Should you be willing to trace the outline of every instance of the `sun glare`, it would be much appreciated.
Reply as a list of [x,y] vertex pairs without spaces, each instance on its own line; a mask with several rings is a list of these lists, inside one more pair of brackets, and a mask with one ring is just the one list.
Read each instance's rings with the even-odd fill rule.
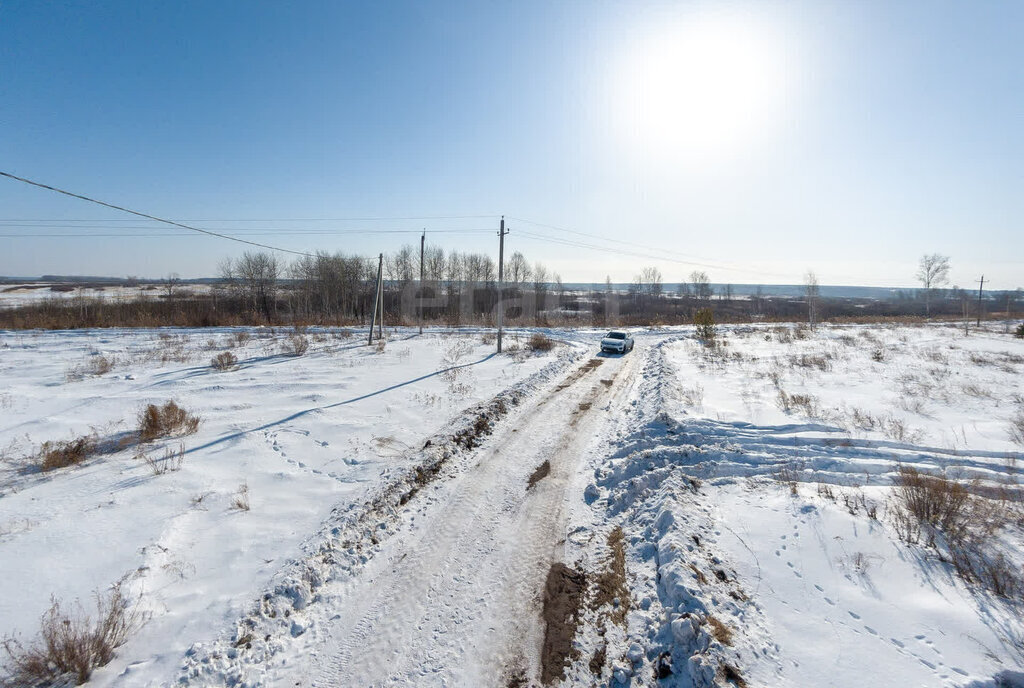
[[691,18],[686,21],[653,30],[629,53],[619,79],[618,92],[631,143],[642,145],[645,151],[703,159],[743,151],[778,122],[788,87],[785,43],[767,27],[759,26],[750,18],[711,15]]

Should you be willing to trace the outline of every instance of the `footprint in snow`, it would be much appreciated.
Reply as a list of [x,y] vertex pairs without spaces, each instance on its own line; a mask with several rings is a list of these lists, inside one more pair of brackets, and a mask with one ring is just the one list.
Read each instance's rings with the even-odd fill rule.
[[814,585],[814,587],[820,592],[824,592],[823,587],[817,584]]
[[861,617],[860,615],[852,611],[848,611],[848,614],[853,618],[858,620],[862,618]]
[[904,648],[905,644],[901,641],[895,638],[890,638],[890,641],[895,645],[900,648]]
[[865,625],[864,627],[867,631],[873,635],[877,636],[878,634],[876,630],[869,626]]

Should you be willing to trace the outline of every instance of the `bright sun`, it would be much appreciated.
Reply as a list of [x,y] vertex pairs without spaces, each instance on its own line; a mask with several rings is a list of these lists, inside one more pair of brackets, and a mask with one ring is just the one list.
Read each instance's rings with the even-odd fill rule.
[[776,123],[787,97],[786,46],[778,36],[748,18],[717,15],[692,17],[681,23],[656,29],[634,48],[625,61],[617,89],[632,143],[641,145],[645,151],[702,159],[735,153],[756,142],[760,134]]

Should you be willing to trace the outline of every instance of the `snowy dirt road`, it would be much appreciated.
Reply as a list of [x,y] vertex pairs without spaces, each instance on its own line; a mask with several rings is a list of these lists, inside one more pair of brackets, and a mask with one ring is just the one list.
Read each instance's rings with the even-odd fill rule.
[[[567,490],[573,483],[580,458],[601,435],[597,430],[620,399],[637,366],[638,355],[622,357],[586,358],[535,403],[504,422],[484,448],[475,454],[455,478],[439,484],[406,514],[406,523],[360,575],[348,582],[342,595],[343,613],[333,620],[320,647],[312,648],[300,683],[318,686],[355,685],[504,685],[514,678],[539,676],[544,629],[541,620],[541,597],[548,568],[562,557]],[[540,470],[529,488],[530,477],[547,461],[549,473]],[[294,679],[294,666],[286,673]]]

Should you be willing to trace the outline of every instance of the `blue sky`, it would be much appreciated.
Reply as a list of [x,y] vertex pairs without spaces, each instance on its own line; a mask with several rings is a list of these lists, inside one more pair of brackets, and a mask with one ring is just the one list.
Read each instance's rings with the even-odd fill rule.
[[[812,268],[823,284],[913,285],[916,261],[926,251],[952,256],[952,282],[969,288],[983,272],[996,290],[1024,285],[1024,4],[1016,2],[561,2],[406,3],[278,2],[50,2],[0,1],[0,170],[140,210],[288,248],[372,254],[418,240],[414,233],[358,233],[351,230],[420,230],[443,247],[495,252],[498,215],[511,217],[507,248],[544,262],[569,281],[627,281],[645,265],[658,265],[667,281],[683,279],[699,262],[717,282],[797,283]],[[245,247],[210,237],[153,236],[177,232],[0,178],[0,274],[213,275],[218,262]],[[640,253],[629,256],[552,242],[554,238]]]

